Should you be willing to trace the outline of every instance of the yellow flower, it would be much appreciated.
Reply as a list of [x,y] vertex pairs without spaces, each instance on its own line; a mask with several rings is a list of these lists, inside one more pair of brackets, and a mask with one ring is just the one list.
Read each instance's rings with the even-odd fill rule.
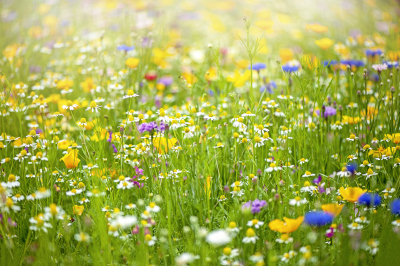
[[272,27],[274,23],[272,20],[259,20],[255,22],[255,25],[261,29],[265,31],[269,31]]
[[92,78],[88,77],[86,77],[85,81],[80,84],[84,92],[91,92],[94,88],[95,90],[95,86]]
[[249,61],[245,59],[241,59],[243,60],[236,61],[235,64],[238,68],[242,69],[246,69],[249,65]]
[[197,80],[197,78],[192,73],[188,72],[184,72],[183,74],[182,72],[182,76],[186,81],[186,82],[190,85],[194,84]]
[[72,149],[68,154],[64,155],[65,156],[61,158],[60,161],[64,161],[65,164],[68,169],[72,169],[77,167],[80,161],[79,157],[78,159],[78,154],[79,150],[75,149]]
[[177,140],[178,139],[173,138],[168,140],[164,137],[157,137],[153,139],[153,143],[154,147],[158,150],[159,154],[164,154],[166,153],[176,144]]
[[217,69],[214,67],[213,67],[209,68],[209,69],[205,75],[205,77],[204,78],[209,81],[213,81],[217,79]]
[[235,71],[235,73],[233,77],[232,76],[228,76],[227,79],[228,82],[232,82],[234,83],[234,87],[240,87],[244,86],[245,82],[249,80],[251,75],[251,74],[250,70],[246,70],[243,74],[242,76],[239,72],[240,71]]
[[340,193],[344,200],[346,200],[350,202],[356,202],[361,195],[366,191],[361,188],[357,187],[349,187],[345,189],[342,186],[339,190]]
[[310,30],[317,33],[324,33],[328,31],[329,30],[328,27],[321,25],[317,23],[312,23],[314,24],[307,24],[306,26],[306,30]]
[[334,43],[334,41],[328,38],[322,38],[324,39],[316,40],[315,42],[321,49],[326,50],[330,48]]
[[126,66],[132,69],[136,68],[138,65],[140,61],[140,59],[136,58],[128,58],[125,62]]
[[323,211],[334,215],[335,216],[336,216],[340,214],[342,210],[344,205],[341,205],[333,203],[334,204],[325,204],[321,206],[321,207]]
[[284,49],[280,49],[279,52],[280,58],[281,56],[282,63],[285,63],[293,59],[293,53],[291,49],[283,48]]
[[84,208],[84,206],[74,205],[73,208],[73,213],[78,215],[81,216],[83,212]]
[[269,223],[269,228],[274,231],[276,231],[282,233],[290,233],[296,231],[302,223],[304,219],[304,216],[301,216],[296,219],[291,219],[284,217],[283,219],[284,221],[279,220],[279,219],[274,220]]
[[389,138],[394,144],[399,144],[400,142],[400,133],[396,133],[391,135],[390,134],[386,134],[385,137]]
[[57,146],[58,148],[64,150],[68,149],[68,147],[70,147],[72,143],[70,141],[66,140],[63,140],[59,142],[58,141]]

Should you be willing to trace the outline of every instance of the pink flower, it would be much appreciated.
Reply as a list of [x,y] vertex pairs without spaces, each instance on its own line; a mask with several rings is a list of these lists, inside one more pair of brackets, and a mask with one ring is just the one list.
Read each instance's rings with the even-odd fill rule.
[[385,64],[374,64],[376,65],[372,65],[372,68],[378,72],[379,73],[383,70],[385,70],[389,67]]

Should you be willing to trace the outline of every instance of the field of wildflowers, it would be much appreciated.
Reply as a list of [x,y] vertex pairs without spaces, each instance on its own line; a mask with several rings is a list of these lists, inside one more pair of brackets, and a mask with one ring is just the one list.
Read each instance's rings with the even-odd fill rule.
[[1,0],[0,5],[0,121],[0,265],[360,265],[399,265],[400,235],[400,68],[400,2],[392,0],[299,1],[169,0],[133,1],[95,0]]

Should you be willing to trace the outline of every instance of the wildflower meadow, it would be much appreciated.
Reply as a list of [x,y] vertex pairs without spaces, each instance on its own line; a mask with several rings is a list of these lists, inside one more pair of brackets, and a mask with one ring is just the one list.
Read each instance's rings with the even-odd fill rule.
[[0,8],[0,265],[257,265],[400,265],[400,19],[400,2],[393,0],[306,0],[296,1],[242,0],[1,0]]

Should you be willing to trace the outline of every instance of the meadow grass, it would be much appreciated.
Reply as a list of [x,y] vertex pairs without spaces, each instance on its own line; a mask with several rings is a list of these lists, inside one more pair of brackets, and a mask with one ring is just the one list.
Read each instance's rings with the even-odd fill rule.
[[1,170],[0,201],[0,265],[376,265],[397,265],[400,245],[400,203],[398,199],[400,166],[399,72],[400,44],[398,13],[400,8],[396,1],[348,1],[300,2],[285,1],[278,3],[223,1],[5,1],[1,3],[0,44],[1,126],[0,147]]

